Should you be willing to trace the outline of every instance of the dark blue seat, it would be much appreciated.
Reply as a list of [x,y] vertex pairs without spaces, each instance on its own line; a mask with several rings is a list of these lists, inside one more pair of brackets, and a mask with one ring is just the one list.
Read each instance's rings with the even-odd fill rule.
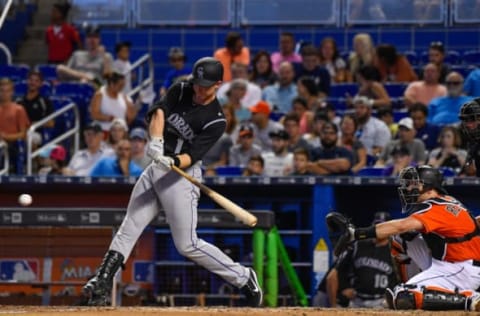
[[19,65],[15,65],[11,64],[13,65],[0,65],[0,77],[6,77],[12,80],[13,81],[19,81],[27,79],[27,76],[30,70],[29,66],[20,64]]
[[445,63],[453,65],[459,64],[462,59],[461,56],[461,54],[457,51],[449,50],[451,51],[447,51],[444,61]]
[[384,86],[389,96],[393,98],[403,96],[405,90],[407,86],[407,84],[403,83],[385,83]]
[[38,71],[41,73],[44,79],[45,80],[52,81],[57,79],[57,76],[56,65],[46,64],[41,64],[36,66]]
[[428,63],[429,61],[429,56],[428,51],[424,51],[421,53],[420,62],[423,65]]
[[403,109],[397,110],[399,109],[394,109],[393,112],[394,121],[397,122],[401,120],[401,119],[409,116],[408,110],[407,109]]
[[[22,82],[17,82],[15,85],[15,96],[20,97],[18,96],[22,96],[26,94],[28,90],[28,86],[26,81],[20,81]],[[40,90],[40,94],[47,97],[51,95],[52,93],[52,89],[51,85],[47,82],[44,82]]]
[[279,121],[285,114],[286,113],[274,111],[270,113],[269,117],[274,121]]
[[416,52],[414,51],[405,51],[403,54],[407,59],[411,65],[417,65],[418,63],[418,56]]
[[452,168],[444,167],[440,167],[439,170],[442,171],[444,177],[453,177],[457,175],[457,174]]
[[326,99],[327,103],[329,103],[333,105],[336,111],[342,111],[346,110],[347,106],[346,103],[346,99],[343,97],[337,97],[339,98],[334,97],[330,97]]
[[234,166],[220,166],[215,168],[216,174],[220,176],[238,176],[242,175],[243,169],[242,167]]
[[359,176],[383,176],[384,170],[384,168],[368,167],[364,167],[358,171],[356,175]]
[[329,96],[335,98],[345,98],[347,93],[352,97],[356,95],[358,91],[358,84],[354,83],[341,83],[339,84],[332,84],[330,88],[330,92]]
[[83,83],[72,83],[68,82],[58,84],[55,88],[55,95],[62,97],[67,97],[73,100],[77,104],[80,114],[83,125],[87,123],[90,117],[88,109],[89,105],[94,93],[95,93],[95,89],[91,85]]
[[463,61],[465,64],[472,65],[479,65],[480,63],[480,51],[476,50],[468,50],[470,51],[465,51],[463,57]]

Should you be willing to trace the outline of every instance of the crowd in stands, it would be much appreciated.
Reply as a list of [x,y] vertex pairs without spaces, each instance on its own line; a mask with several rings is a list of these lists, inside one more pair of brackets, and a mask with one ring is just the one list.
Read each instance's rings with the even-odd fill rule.
[[[458,112],[463,103],[480,96],[480,70],[474,69],[465,78],[445,61],[447,51],[441,42],[431,42],[427,59],[420,69],[412,67],[408,54],[401,54],[392,43],[374,43],[369,33],[358,33],[353,39],[351,52],[341,53],[333,38],[327,36],[318,43],[304,43],[298,45],[294,34],[286,32],[279,35],[279,50],[274,52],[260,50],[252,53],[239,33],[231,32],[225,37],[225,45],[212,53],[224,66],[224,82],[217,94],[228,122],[226,131],[215,146],[205,155],[203,163],[207,175],[223,174],[276,176],[295,175],[359,175],[371,168],[382,169],[382,176],[396,175],[403,166],[427,163],[450,170],[455,175],[462,174],[466,157],[465,140],[459,127]],[[49,47],[48,62],[56,67],[56,78],[44,78],[41,69],[33,69],[26,77],[26,93],[14,96],[18,84],[11,78],[0,79],[0,139],[9,143],[9,157],[17,157],[17,140],[24,140],[29,126],[59,109],[49,98],[62,82],[77,82],[89,87],[92,92],[88,99],[73,101],[85,103],[82,121],[84,149],[71,153],[71,143],[61,143],[42,153],[34,163],[36,173],[87,176],[135,176],[150,162],[143,152],[148,138],[142,108],[164,96],[174,82],[187,79],[191,71],[182,47],[171,47],[167,54],[171,67],[157,93],[143,91],[135,99],[129,96],[135,80],[135,72],[131,72],[130,43],[121,41],[114,48],[114,56],[101,44],[101,29],[92,25],[80,31],[67,22],[69,6],[63,2],[52,7],[52,23],[46,31],[46,41]],[[45,143],[44,131],[55,129],[59,120],[51,120],[43,125],[34,141],[35,148]],[[13,165],[10,172],[17,172]]]

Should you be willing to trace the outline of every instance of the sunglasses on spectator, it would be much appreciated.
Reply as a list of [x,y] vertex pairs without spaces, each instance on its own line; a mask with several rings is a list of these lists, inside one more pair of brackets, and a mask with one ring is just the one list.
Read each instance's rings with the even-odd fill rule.
[[443,43],[440,41],[434,41],[430,43],[430,47],[432,48],[436,48],[439,47],[443,48]]
[[450,81],[445,83],[447,84],[445,85],[458,85],[462,84],[462,81]]

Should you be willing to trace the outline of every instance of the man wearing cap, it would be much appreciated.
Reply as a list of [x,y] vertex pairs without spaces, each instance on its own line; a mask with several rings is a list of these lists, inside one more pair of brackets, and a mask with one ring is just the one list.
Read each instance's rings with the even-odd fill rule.
[[114,156],[114,151],[103,143],[103,137],[104,135],[101,127],[98,122],[94,121],[84,128],[84,141],[87,147],[86,148],[75,153],[69,163],[66,171],[66,175],[81,176],[89,176],[94,165],[102,158],[106,156]]
[[260,146],[262,150],[266,152],[271,151],[272,147],[272,141],[268,133],[279,130],[284,128],[280,123],[274,121],[269,118],[271,111],[270,107],[268,103],[264,101],[259,101],[256,105],[250,108],[251,114],[251,120],[253,124],[253,127],[255,138],[254,142]]
[[399,121],[398,126],[399,126],[398,133],[398,139],[392,140],[387,144],[379,157],[378,161],[376,162],[376,166],[381,167],[388,163],[392,163],[393,159],[393,154],[394,149],[404,146],[409,150],[413,162],[417,164],[424,164],[427,158],[425,146],[422,140],[415,138],[416,132],[413,125],[413,120],[409,117],[405,117]]
[[229,165],[243,167],[247,166],[248,162],[251,157],[261,155],[261,147],[254,143],[254,128],[250,125],[241,125],[238,136],[237,144],[231,147],[229,157]]
[[66,158],[67,154],[65,149],[62,145],[57,145],[51,148],[49,155],[49,162],[48,166],[43,167],[39,172],[39,174],[46,175],[65,175],[67,172],[66,167]]
[[152,161],[145,153],[145,148],[148,141],[148,135],[145,129],[139,127],[132,129],[129,135],[130,140],[132,149],[132,161],[144,170]]
[[62,64],[57,66],[57,73],[63,78],[67,80],[74,80],[82,82],[93,83],[103,82],[103,78],[110,74],[112,70],[113,59],[110,53],[106,52],[105,46],[101,45],[100,32],[100,28],[93,26],[88,26],[85,31],[85,50],[78,50],[73,53],[66,66]]
[[358,140],[362,142],[367,150],[367,154],[375,156],[382,152],[383,149],[391,139],[391,134],[387,125],[382,121],[372,115],[372,111],[373,101],[364,96],[356,96],[353,100],[355,115],[359,123],[356,134]]
[[287,132],[282,129],[269,132],[269,136],[272,141],[272,151],[261,154],[264,161],[265,168],[264,169],[264,175],[272,177],[283,176],[290,175],[293,171],[293,153],[288,152],[288,142],[289,136]]
[[186,66],[186,62],[187,58],[182,48],[180,47],[171,47],[168,53],[169,63],[172,68],[166,73],[164,81],[160,89],[160,95],[161,97],[165,96],[167,90],[170,86],[176,82],[186,79],[190,75],[192,71],[191,67]]

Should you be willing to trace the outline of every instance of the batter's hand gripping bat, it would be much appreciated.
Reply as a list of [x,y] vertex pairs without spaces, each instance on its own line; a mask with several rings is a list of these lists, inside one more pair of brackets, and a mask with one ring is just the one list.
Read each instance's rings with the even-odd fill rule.
[[176,172],[183,177],[199,188],[214,201],[235,217],[248,226],[253,227],[257,224],[257,218],[252,214],[233,202],[200,182],[196,179],[191,176],[181,169],[173,165],[172,170]]

